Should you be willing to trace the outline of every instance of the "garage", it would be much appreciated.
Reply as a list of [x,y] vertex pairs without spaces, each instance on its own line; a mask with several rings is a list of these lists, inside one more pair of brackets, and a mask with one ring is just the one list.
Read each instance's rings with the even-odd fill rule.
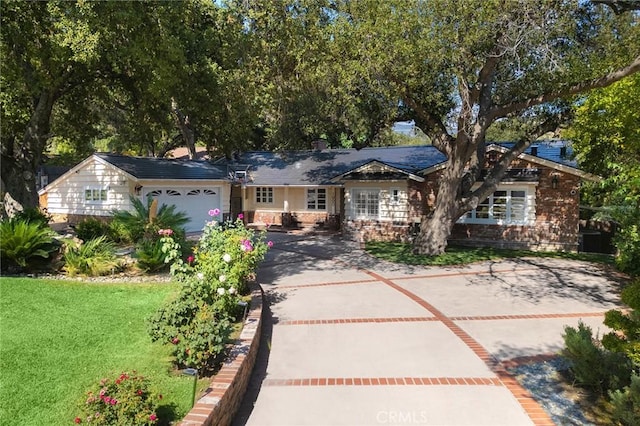
[[144,197],[150,196],[158,200],[158,206],[164,204],[177,206],[176,211],[183,211],[189,216],[190,220],[185,226],[187,232],[201,231],[207,221],[210,221],[209,211],[213,209],[221,209],[220,187],[210,187],[206,188],[200,187],[173,187],[169,188],[145,188]]

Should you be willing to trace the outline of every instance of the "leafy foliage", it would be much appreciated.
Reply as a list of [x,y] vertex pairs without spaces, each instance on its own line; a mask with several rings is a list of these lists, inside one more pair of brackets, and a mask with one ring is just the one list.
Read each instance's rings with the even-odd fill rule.
[[54,234],[50,228],[37,221],[31,221],[19,219],[12,219],[0,222],[0,260],[3,269],[17,268],[18,270],[27,269],[35,266],[44,259],[48,259],[59,247],[53,238]]
[[82,413],[74,419],[75,424],[87,423],[99,425],[118,426],[143,426],[157,424],[158,420],[157,411],[160,399],[158,395],[154,395],[150,390],[150,385],[148,379],[134,372],[123,372],[116,379],[104,378],[87,393],[86,400],[82,401],[81,408]]
[[104,236],[78,244],[70,241],[67,245],[63,257],[65,263],[64,270],[71,276],[79,275],[98,276],[114,272],[119,269],[121,265],[115,254],[115,245]]
[[28,208],[18,213],[11,219],[16,220],[22,220],[26,222],[33,223],[37,224],[42,227],[47,227],[52,217],[46,210],[42,210],[39,208]]
[[640,113],[637,107],[637,100],[640,96],[640,74],[636,73],[606,88],[596,90],[589,94],[580,105],[575,108],[574,119],[565,135],[572,140],[577,158],[582,168],[605,178],[603,182],[585,187],[585,198],[589,199],[592,205],[603,208],[599,216],[617,221],[620,226],[614,241],[618,251],[617,265],[622,271],[632,274],[640,274],[640,184],[640,130],[637,124],[640,120]]
[[165,261],[167,255],[163,249],[164,245],[162,241],[159,239],[154,241],[144,240],[136,245],[135,257],[137,258],[137,264],[142,270],[154,272],[170,267]]
[[640,368],[640,279],[636,279],[633,283],[627,286],[622,292],[621,296],[622,302],[626,304],[631,310],[627,313],[617,310],[611,310],[606,313],[604,323],[614,331],[603,336],[602,343],[609,350],[625,354],[634,364],[636,368]]
[[110,235],[110,230],[109,225],[98,219],[94,218],[88,218],[81,221],[76,225],[75,230],[76,236],[83,241],[87,241],[93,239],[99,238],[101,236],[106,236]]
[[[186,262],[182,260],[180,245],[173,240],[170,230],[161,230],[163,249],[169,262],[172,262],[171,271],[182,283],[179,295],[160,309],[149,321],[149,332],[153,340],[173,345],[173,351],[178,365],[190,367],[205,371],[211,368],[214,361],[223,351],[231,330],[231,322],[238,319],[242,311],[239,305],[239,291],[246,290],[247,281],[252,275],[271,244],[264,241],[264,236],[244,227],[242,220],[238,218],[235,222],[228,221],[222,224],[214,220],[208,223],[194,251],[195,255],[188,258]],[[217,217],[221,212],[217,209],[210,212],[211,217]]]
[[640,376],[634,374],[631,378],[631,384],[623,389],[617,390],[610,392],[610,398],[613,409],[612,418],[624,426],[635,426],[640,424]]
[[193,280],[188,284],[184,284],[178,297],[158,310],[149,320],[149,332],[153,340],[173,345],[172,352],[178,366],[196,368],[203,372],[213,367],[212,362],[223,352],[231,332],[231,318],[222,308],[219,296],[212,285],[202,280]]
[[582,386],[601,393],[611,390],[618,389],[628,384],[632,369],[629,360],[622,354],[606,350],[594,336],[590,327],[580,321],[578,329],[567,326],[563,335],[565,346],[562,352],[565,357],[571,361],[571,371],[577,383]]
[[146,203],[135,197],[131,196],[130,199],[133,211],[123,210],[116,210],[112,212],[112,222],[121,227],[127,235],[127,239],[132,242],[137,242],[143,239],[153,241],[159,239],[158,232],[161,229],[172,229],[178,238],[183,239],[185,233],[184,226],[189,220],[187,213],[180,211],[176,211],[177,206],[173,205],[168,206],[164,204],[157,206],[157,211],[154,217],[151,213],[153,209],[153,197],[147,197]]

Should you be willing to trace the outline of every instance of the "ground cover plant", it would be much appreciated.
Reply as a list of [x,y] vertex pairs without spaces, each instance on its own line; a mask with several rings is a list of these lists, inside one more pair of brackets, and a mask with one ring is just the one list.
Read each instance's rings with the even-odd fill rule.
[[448,246],[445,253],[435,256],[427,256],[414,253],[411,245],[407,243],[367,242],[365,248],[368,253],[380,259],[402,264],[432,266],[460,265],[489,260],[494,260],[506,258],[537,257],[549,257],[598,262],[609,264],[613,264],[614,260],[613,256],[600,254],[588,253],[553,252],[537,252],[524,250],[501,249],[486,247],[478,248],[454,246]]
[[[0,277],[0,333],[2,340],[0,347],[0,370],[3,374],[0,389],[0,424],[41,425],[69,425],[80,412],[80,406],[87,400],[87,392],[105,378],[113,378],[125,371],[135,371],[148,379],[151,392],[163,395],[157,415],[161,421],[169,415],[178,420],[191,408],[192,379],[172,371],[170,351],[161,345],[151,343],[145,329],[145,319],[177,290],[177,286],[170,284],[139,284],[133,285],[103,284],[22,278]],[[206,386],[206,379],[199,384]]]

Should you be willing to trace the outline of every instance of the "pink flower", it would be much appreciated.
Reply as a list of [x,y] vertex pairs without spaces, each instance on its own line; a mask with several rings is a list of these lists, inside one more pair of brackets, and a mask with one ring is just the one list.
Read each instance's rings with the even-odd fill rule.
[[153,413],[149,416],[149,420],[153,422],[157,420],[157,417],[155,413]]
[[243,213],[239,213],[241,214],[238,214],[237,218],[240,220],[243,220],[244,218],[244,217]]
[[179,339],[178,337],[174,337],[171,341],[173,345],[174,344],[175,345],[179,343]]
[[216,209],[209,210],[208,214],[213,217],[216,216],[218,216],[220,214],[220,210],[218,208],[214,208]]
[[77,417],[74,420],[74,421],[76,424],[80,424],[82,422],[81,418]]
[[140,389],[137,390],[137,395],[142,395],[143,393],[144,392]]
[[253,250],[253,248],[252,244],[250,240],[244,240],[241,245],[241,250],[244,251],[249,252]]
[[111,405],[115,405],[119,402],[115,399],[111,399],[110,403]]
[[111,398],[108,396],[107,396],[103,398],[103,400],[106,404],[110,404],[111,402]]
[[190,265],[195,259],[194,256],[188,256],[187,261]]
[[170,236],[173,234],[173,230],[171,229],[160,229],[159,231],[158,229],[158,234],[164,236]]
[[268,247],[271,248],[272,248],[274,244],[273,241],[268,241],[267,244]]

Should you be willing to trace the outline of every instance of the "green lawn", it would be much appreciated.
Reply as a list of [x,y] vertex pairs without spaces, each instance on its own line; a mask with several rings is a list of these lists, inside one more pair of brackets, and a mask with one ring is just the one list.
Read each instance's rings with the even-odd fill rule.
[[476,248],[449,246],[444,254],[432,257],[414,254],[411,245],[402,243],[366,242],[366,251],[375,257],[392,262],[413,265],[438,266],[470,264],[476,262],[506,258],[533,257],[552,257],[614,264],[614,257],[610,255],[588,253],[539,252],[532,251],[486,248]]
[[77,406],[87,390],[104,377],[133,370],[149,378],[154,388],[163,395],[163,410],[173,411],[178,418],[184,416],[191,406],[192,380],[172,371],[168,349],[158,344],[152,344],[146,330],[145,320],[177,288],[167,284],[103,284],[21,278],[0,278],[0,424],[23,425],[69,425],[78,413]]

